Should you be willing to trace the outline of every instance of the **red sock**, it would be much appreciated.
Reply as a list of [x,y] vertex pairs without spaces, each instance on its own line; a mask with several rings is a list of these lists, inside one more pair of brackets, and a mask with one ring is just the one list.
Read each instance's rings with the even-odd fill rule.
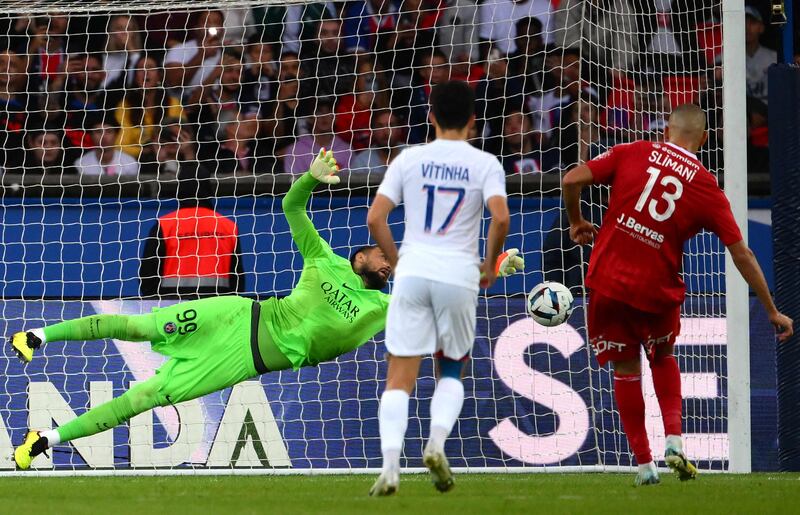
[[650,364],[651,368],[655,391],[660,407],[666,435],[673,435],[680,436],[682,432],[682,403],[680,371],[676,360],[673,355],[659,357]]
[[627,436],[629,444],[638,464],[642,465],[651,462],[652,458],[645,423],[645,405],[642,390],[640,375],[623,375],[615,373],[615,381],[614,386],[615,396],[624,430]]

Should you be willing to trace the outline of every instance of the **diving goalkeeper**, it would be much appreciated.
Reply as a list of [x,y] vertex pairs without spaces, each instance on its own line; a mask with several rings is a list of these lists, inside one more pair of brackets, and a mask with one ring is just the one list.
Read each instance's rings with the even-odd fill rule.
[[[57,429],[42,431],[30,430],[13,455],[19,469],[29,469],[33,458],[55,445],[108,430],[151,408],[192,400],[268,372],[316,365],[356,349],[384,328],[390,295],[381,292],[393,270],[378,247],[369,245],[356,250],[349,260],[334,254],[328,243],[319,236],[306,212],[306,204],[318,183],[338,184],[338,167],[332,153],[322,150],[311,165],[310,170],[294,183],[283,200],[283,208],[294,240],[304,260],[301,278],[291,294],[284,298],[270,298],[261,303],[239,296],[224,296],[181,303],[143,315],[94,315],[14,334],[9,344],[23,361],[30,362],[34,352],[49,341],[91,340],[113,338],[128,341],[150,341],[153,350],[170,358],[149,380],[135,386],[120,396],[85,413]],[[498,276],[504,276],[522,268],[522,261],[513,248],[498,259]]]

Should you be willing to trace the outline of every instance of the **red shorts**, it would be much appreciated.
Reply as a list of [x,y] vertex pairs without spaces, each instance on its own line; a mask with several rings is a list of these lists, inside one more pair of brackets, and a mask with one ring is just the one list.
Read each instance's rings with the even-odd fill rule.
[[640,355],[640,346],[644,347],[649,361],[653,358],[657,346],[673,344],[680,331],[680,306],[663,313],[652,313],[641,311],[620,301],[592,292],[589,301],[587,311],[588,334],[598,362],[602,366],[611,361],[625,361],[638,359]]

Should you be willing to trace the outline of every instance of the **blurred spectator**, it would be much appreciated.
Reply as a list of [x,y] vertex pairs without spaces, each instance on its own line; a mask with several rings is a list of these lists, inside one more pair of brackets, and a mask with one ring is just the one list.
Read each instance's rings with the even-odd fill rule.
[[205,177],[211,176],[207,169],[198,159],[198,143],[192,125],[185,124],[178,118],[166,117],[163,122],[164,126],[160,133],[155,161],[140,164],[140,174],[153,174],[158,175],[160,179],[174,179],[178,173],[182,173],[191,177],[198,175]]
[[34,28],[35,19],[33,15],[19,14],[14,14],[6,17],[0,17],[0,34],[2,34],[2,39],[0,39],[0,48],[10,50],[18,54],[26,54]]
[[75,162],[74,166],[81,175],[90,176],[137,176],[139,171],[139,165],[136,159],[118,149],[115,144],[118,139],[119,127],[116,122],[109,118],[90,124],[90,136],[95,147],[88,151]]
[[569,2],[562,8],[555,11],[552,21],[553,40],[557,46],[569,48],[584,48],[584,58],[603,69],[627,71],[632,70],[640,53],[640,39],[639,14],[627,0],[585,0],[581,2]]
[[534,173],[542,171],[541,160],[541,153],[539,140],[533,130],[533,123],[529,114],[518,108],[513,108],[504,115],[505,123],[503,127],[502,163],[506,174]]
[[0,165],[6,173],[21,173],[20,167],[23,163],[25,152],[22,144],[29,115],[28,97],[23,93],[25,80],[23,58],[12,52],[7,50],[0,53],[0,160]]
[[542,91],[543,87],[545,68],[545,48],[542,33],[543,28],[540,20],[534,17],[524,17],[517,21],[515,42],[516,50],[509,56],[509,76],[518,77],[523,81],[522,90],[525,95],[536,94]]
[[646,75],[640,75],[634,83],[634,88],[631,105],[617,106],[606,110],[606,129],[617,141],[631,141],[635,139],[646,139],[657,137],[657,133],[661,133],[666,125],[666,116],[669,109],[668,102],[665,98],[662,83],[653,78]]
[[257,33],[255,19],[251,9],[243,7],[230,7],[221,10],[224,20],[223,25],[225,45],[241,46],[251,37]]
[[264,121],[263,133],[273,145],[273,153],[292,144],[298,133],[298,104],[299,80],[295,77],[281,73],[282,78],[278,84],[275,100],[267,103],[262,107],[261,116]]
[[178,100],[168,96],[162,84],[162,69],[152,56],[141,58],[132,72],[130,86],[125,89],[124,96],[114,113],[116,120],[120,126],[119,138],[117,144],[122,150],[143,163],[152,161],[155,157],[156,147],[165,117],[173,117],[179,120],[182,116],[182,108]]
[[64,71],[67,55],[67,33],[69,18],[64,15],[59,14],[34,17],[27,53],[28,57],[28,70],[31,75],[30,79],[32,83],[29,87],[29,91],[37,91],[41,92],[53,89],[48,86],[48,82],[54,77],[58,76]]
[[371,125],[372,127],[370,143],[369,147],[355,154],[351,160],[350,165],[351,172],[384,173],[391,162],[404,149],[405,132],[403,127],[401,127],[399,118],[388,109],[381,109],[373,112]]
[[[553,29],[550,24],[551,0],[484,0],[479,7],[479,36],[486,49],[480,53],[484,57],[488,52],[488,43],[496,47],[506,54],[516,51],[516,22],[522,18],[531,17],[537,18],[545,29],[545,34],[549,34]],[[574,5],[578,2],[573,1],[568,4]]]
[[746,6],[745,11],[745,31],[746,65],[747,95],[759,100],[765,104],[768,104],[768,77],[767,70],[770,65],[777,62],[777,53],[761,45],[760,38],[766,28],[760,11],[752,6]]
[[337,20],[325,20],[319,23],[318,34],[318,39],[310,41],[301,48],[299,77],[300,81],[300,98],[305,100],[303,108],[308,107],[303,114],[309,114],[314,112],[314,99],[333,98],[353,91],[354,75],[356,64],[355,56],[340,51],[340,36],[341,22]]
[[216,80],[219,72],[218,65],[221,59],[222,42],[224,37],[223,16],[219,10],[205,10],[194,13],[191,33],[192,39],[172,47],[167,53],[164,59],[165,73],[165,84],[170,88],[175,88],[178,98],[189,99],[198,87]]
[[331,20],[339,18],[338,6],[333,2],[315,2],[311,3],[287,5],[285,19],[282,25],[283,31],[281,39],[283,49],[297,53],[304,42],[314,38],[318,32],[318,25],[323,20]]
[[559,144],[560,163],[553,163],[553,166],[559,166],[564,170],[586,162],[600,155],[613,145],[613,140],[610,140],[600,122],[600,108],[595,97],[584,94],[579,102],[572,104],[565,114],[565,128],[562,132]]
[[476,118],[479,132],[483,135],[485,142],[484,150],[496,155],[500,155],[501,140],[505,137],[503,113],[512,109],[521,110],[524,104],[523,89],[523,79],[519,76],[509,76],[509,62],[499,49],[492,49],[489,53],[486,69],[486,75],[481,78],[477,85],[476,92]]
[[354,151],[361,150],[369,146],[372,109],[388,107],[386,96],[387,90],[380,87],[372,62],[365,56],[361,56],[358,63],[358,70],[354,93],[340,97],[337,103],[334,128],[338,136],[348,142]]
[[311,134],[301,136],[287,149],[283,153],[283,171],[288,173],[301,174],[307,171],[318,152],[323,148],[333,151],[335,157],[341,168],[349,170],[352,153],[349,144],[333,133],[334,116],[332,103],[324,99],[318,101],[313,121]]
[[187,36],[187,29],[191,30],[192,24],[196,16],[198,16],[199,11],[180,10],[163,10],[161,11],[149,12],[144,18],[144,31],[143,36],[145,48],[160,50],[166,50],[184,42]]
[[205,145],[201,146],[200,159],[214,175],[225,174],[251,175],[255,173],[274,172],[275,162],[273,148],[269,145],[269,141],[260,137],[261,123],[256,112],[238,112],[234,118],[221,123],[223,134],[218,146]]
[[243,69],[242,56],[235,47],[225,49],[222,56],[220,77],[215,84],[202,88],[197,119],[199,125],[198,138],[202,143],[209,142],[213,144],[223,140],[225,136],[223,128],[224,124],[237,118],[239,113],[258,113],[260,105],[256,97],[256,92],[252,83],[247,84],[243,83]]
[[349,52],[372,52],[381,45],[378,40],[386,35],[397,27],[397,8],[392,0],[353,0],[346,5],[343,14],[343,36],[345,49]]
[[580,73],[580,53],[577,49],[569,48],[554,48],[549,53],[546,59],[548,71],[545,81],[545,89],[542,94],[528,97],[528,107],[534,118],[534,130],[546,136],[552,140],[557,140],[557,135],[553,133],[561,127],[561,118],[563,111],[579,99],[583,92],[597,97],[596,91],[589,85],[581,80]]
[[283,51],[281,54],[278,72],[278,76],[280,81],[295,79],[299,78],[300,66],[300,61],[299,56],[297,53],[289,51]]
[[110,96],[103,86],[105,75],[101,57],[97,54],[74,54],[68,58],[64,72],[53,76],[47,85],[51,88],[46,97],[47,120],[57,120],[64,127],[66,138],[70,146],[80,149],[90,148],[93,144],[92,139],[86,132],[88,121],[102,116],[108,106],[116,104],[114,96]]
[[428,119],[430,106],[429,101],[431,90],[434,85],[447,81],[450,76],[450,70],[449,63],[445,55],[439,49],[432,52],[423,54],[416,69],[418,76],[411,91],[411,97],[407,104],[409,108],[408,121],[410,126],[408,139],[410,144],[424,143],[434,136],[434,130]]
[[414,59],[417,54],[429,52],[433,49],[436,34],[435,28],[441,13],[439,6],[439,0],[403,0],[396,27],[392,30],[387,31],[377,47],[378,59],[381,66],[391,75],[390,80],[394,87],[406,87],[410,85],[413,74]]
[[682,51],[681,46],[672,30],[671,19],[669,11],[670,7],[668,3],[660,8],[656,14],[657,29],[649,43],[647,49],[647,53],[654,54],[678,54]]
[[746,103],[748,136],[747,145],[747,169],[749,173],[769,173],[769,145],[768,122],[768,108],[766,104],[757,98],[752,97],[748,97]]
[[159,218],[145,241],[139,271],[141,296],[172,295],[187,298],[243,292],[244,287],[244,274],[238,227],[234,221],[216,212],[212,203],[213,193],[208,183],[208,176],[202,168],[193,170],[186,168],[179,171],[177,193],[178,209]]
[[71,166],[66,165],[62,143],[64,136],[62,131],[58,129],[41,126],[28,128],[26,136],[26,151],[23,168],[21,172],[27,175],[58,176],[66,174],[73,174],[77,171]]
[[103,66],[106,73],[103,85],[106,89],[120,89],[130,85],[134,68],[142,57],[142,33],[137,19],[127,13],[111,16],[108,23],[108,34],[103,61]]
[[247,44],[246,53],[248,63],[243,76],[243,82],[248,85],[254,88],[257,100],[262,103],[273,99],[277,88],[278,75],[279,65],[275,58],[274,51],[272,44],[261,40],[258,38],[254,38]]
[[474,27],[479,26],[479,9],[477,3],[473,0],[449,0],[444,8],[437,32],[441,50],[454,63],[467,63],[479,60],[478,49],[478,34]]

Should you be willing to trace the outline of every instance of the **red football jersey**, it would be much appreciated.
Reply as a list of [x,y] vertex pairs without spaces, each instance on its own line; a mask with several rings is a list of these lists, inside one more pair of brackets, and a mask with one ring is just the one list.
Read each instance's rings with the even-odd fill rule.
[[684,242],[703,229],[714,232],[726,246],[739,242],[742,238],[727,199],[712,176],[692,153],[672,143],[638,142],[618,145],[587,163],[593,175],[593,183],[611,185],[609,205],[592,252],[586,283],[589,288],[641,310],[656,313],[666,311],[683,302],[686,287],[679,274],[682,263]]

